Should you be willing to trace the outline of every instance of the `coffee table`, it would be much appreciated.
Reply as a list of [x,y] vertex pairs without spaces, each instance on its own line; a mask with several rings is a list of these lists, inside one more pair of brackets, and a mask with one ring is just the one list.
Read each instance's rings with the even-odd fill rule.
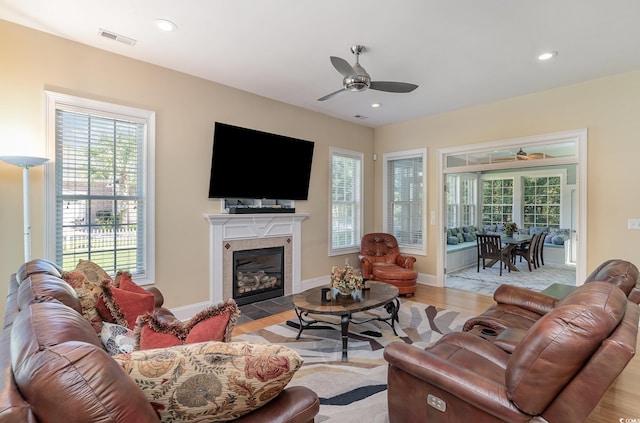
[[[381,282],[367,281],[360,300],[356,301],[349,296],[339,296],[329,301],[322,301],[322,291],[324,287],[315,287],[293,296],[294,308],[300,323],[300,327],[296,339],[300,338],[302,331],[306,329],[313,329],[315,324],[321,323],[325,324],[338,325],[338,323],[310,317],[310,314],[317,315],[332,315],[340,317],[340,321],[342,341],[342,361],[347,363],[348,359],[347,351],[349,324],[362,324],[373,320],[385,322],[391,327],[396,336],[395,323],[398,319],[398,312],[400,305],[398,289],[393,285]],[[389,317],[370,317],[359,319],[354,319],[352,314],[384,306]]]

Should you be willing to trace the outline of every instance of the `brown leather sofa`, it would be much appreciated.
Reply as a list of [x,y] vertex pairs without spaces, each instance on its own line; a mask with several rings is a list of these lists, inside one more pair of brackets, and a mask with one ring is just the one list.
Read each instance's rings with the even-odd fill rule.
[[363,277],[370,280],[389,283],[397,287],[400,295],[413,295],[416,291],[418,273],[413,267],[416,260],[415,257],[401,255],[397,240],[393,235],[386,233],[369,233],[362,237],[359,257]]
[[[56,423],[123,422],[131,423],[160,422],[154,410],[133,381],[104,350],[92,327],[81,315],[81,306],[75,291],[61,279],[61,269],[53,263],[42,260],[34,260],[23,265],[10,279],[6,310],[0,340],[0,423]],[[319,410],[318,396],[312,391],[303,387],[288,387],[268,404],[234,421],[247,423],[270,422],[311,423]],[[156,297],[157,311],[166,319],[175,319],[172,313],[162,306],[162,296],[157,289],[151,289]]]
[[640,313],[638,305],[628,300],[624,292],[612,283],[595,281],[578,287],[572,294],[573,302],[559,305],[543,315],[525,331],[510,351],[472,332],[461,332],[446,334],[430,347],[423,349],[401,342],[390,343],[385,349],[384,356],[388,363],[388,398],[389,418],[391,423],[417,422],[555,422],[584,422],[610,386],[635,354],[636,343]]

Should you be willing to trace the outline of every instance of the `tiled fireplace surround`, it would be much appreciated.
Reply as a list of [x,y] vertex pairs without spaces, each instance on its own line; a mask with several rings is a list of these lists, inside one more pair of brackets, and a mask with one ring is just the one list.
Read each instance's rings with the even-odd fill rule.
[[239,215],[233,214],[208,214],[204,215],[210,225],[210,303],[215,304],[233,296],[232,290],[233,256],[233,251],[284,246],[284,263],[285,295],[289,295],[296,291],[293,287],[299,287],[301,276],[300,268],[301,256],[301,222],[310,215],[301,213],[284,213],[276,214]]

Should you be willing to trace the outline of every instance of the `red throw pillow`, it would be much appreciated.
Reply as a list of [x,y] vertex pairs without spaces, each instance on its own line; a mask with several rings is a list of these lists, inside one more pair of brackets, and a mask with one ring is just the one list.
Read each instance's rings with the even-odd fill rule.
[[135,325],[136,350],[143,350],[157,348],[162,348],[185,344],[209,341],[217,341],[226,342],[230,341],[232,332],[240,312],[239,308],[232,298],[222,303],[208,308],[198,313],[189,320],[184,322],[178,320],[170,322],[159,321],[155,314],[150,313],[140,317]]
[[132,281],[131,276],[129,272],[122,272],[119,287],[109,286],[102,286],[102,296],[96,307],[103,320],[112,323],[116,323],[134,330],[136,324],[136,319],[140,316],[152,312],[155,308],[155,300],[153,294],[140,287]]

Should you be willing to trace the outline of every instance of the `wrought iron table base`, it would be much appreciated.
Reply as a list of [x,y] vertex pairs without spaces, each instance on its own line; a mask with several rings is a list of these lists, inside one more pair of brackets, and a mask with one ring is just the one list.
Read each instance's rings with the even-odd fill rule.
[[[349,324],[363,324],[372,321],[380,321],[389,325],[392,329],[395,335],[398,336],[395,326],[395,322],[398,322],[398,311],[400,307],[400,302],[398,298],[396,298],[382,305],[389,315],[388,317],[374,317],[361,320],[356,320],[352,318],[352,313],[342,314],[335,314],[340,316],[340,322],[342,342],[342,362],[348,362],[348,340]],[[296,340],[300,338],[303,330],[308,329],[320,329],[323,327],[314,327],[313,325],[320,323],[336,326],[339,324],[337,323],[319,319],[308,318],[310,314],[315,314],[312,312],[302,311],[296,307],[294,307],[296,313],[298,317],[300,325],[298,334]]]

